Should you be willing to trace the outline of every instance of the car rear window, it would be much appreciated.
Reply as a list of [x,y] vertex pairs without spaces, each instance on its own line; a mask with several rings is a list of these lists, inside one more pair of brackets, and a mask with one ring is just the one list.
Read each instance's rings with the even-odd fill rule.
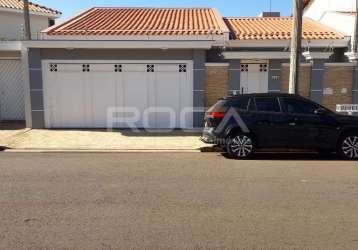
[[239,97],[241,98],[231,100],[230,102],[230,106],[235,108],[238,109],[243,110],[247,110],[248,106],[249,98],[247,97]]
[[208,110],[209,112],[216,111],[226,111],[227,109],[232,107],[238,109],[243,110],[247,110],[249,101],[250,98],[246,97],[239,97],[241,98],[229,99],[224,99],[220,100],[213,106]]
[[257,111],[264,112],[280,112],[280,108],[279,103],[277,98],[273,97],[259,97],[255,98],[256,107]]

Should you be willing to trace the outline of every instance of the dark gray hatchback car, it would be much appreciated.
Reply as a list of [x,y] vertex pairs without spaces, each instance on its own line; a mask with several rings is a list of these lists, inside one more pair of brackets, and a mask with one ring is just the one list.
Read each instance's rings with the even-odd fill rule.
[[202,139],[205,143],[216,144],[226,148],[227,152],[233,157],[242,159],[251,157],[257,149],[271,149],[275,148],[286,149],[305,149],[316,150],[322,153],[337,152],[342,158],[356,160],[358,159],[358,117],[337,114],[312,101],[297,95],[283,94],[246,94],[248,95],[231,96],[220,99],[216,104],[207,111],[205,118],[205,126]]

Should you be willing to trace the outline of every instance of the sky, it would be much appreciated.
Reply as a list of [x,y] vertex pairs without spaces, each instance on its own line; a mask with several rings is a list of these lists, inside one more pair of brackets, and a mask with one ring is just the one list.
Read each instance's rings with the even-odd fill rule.
[[[59,10],[63,13],[60,22],[65,20],[81,11],[95,6],[102,7],[102,6],[129,7],[135,6],[136,7],[214,7],[218,9],[223,16],[257,16],[263,11],[270,11],[270,0],[178,0],[103,0],[31,0],[33,2]],[[272,11],[279,11],[282,15],[286,16],[291,14],[291,0],[271,0],[271,7]]]

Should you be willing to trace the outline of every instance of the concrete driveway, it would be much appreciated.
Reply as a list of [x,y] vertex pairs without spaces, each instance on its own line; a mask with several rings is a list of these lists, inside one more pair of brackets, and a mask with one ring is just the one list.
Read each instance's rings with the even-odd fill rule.
[[4,135],[1,141],[0,145],[13,149],[22,150],[30,149],[35,150],[190,150],[197,150],[206,145],[199,140],[200,134],[191,132],[175,131],[170,133],[157,131],[152,133],[144,132],[134,132],[123,130],[110,132],[105,130],[34,130],[25,130],[20,133],[14,133],[8,130],[1,131]]

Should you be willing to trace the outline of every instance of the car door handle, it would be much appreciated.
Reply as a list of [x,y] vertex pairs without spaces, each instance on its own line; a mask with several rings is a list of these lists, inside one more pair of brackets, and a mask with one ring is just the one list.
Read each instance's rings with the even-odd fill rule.
[[289,126],[296,126],[296,123],[295,122],[291,122],[290,121]]

